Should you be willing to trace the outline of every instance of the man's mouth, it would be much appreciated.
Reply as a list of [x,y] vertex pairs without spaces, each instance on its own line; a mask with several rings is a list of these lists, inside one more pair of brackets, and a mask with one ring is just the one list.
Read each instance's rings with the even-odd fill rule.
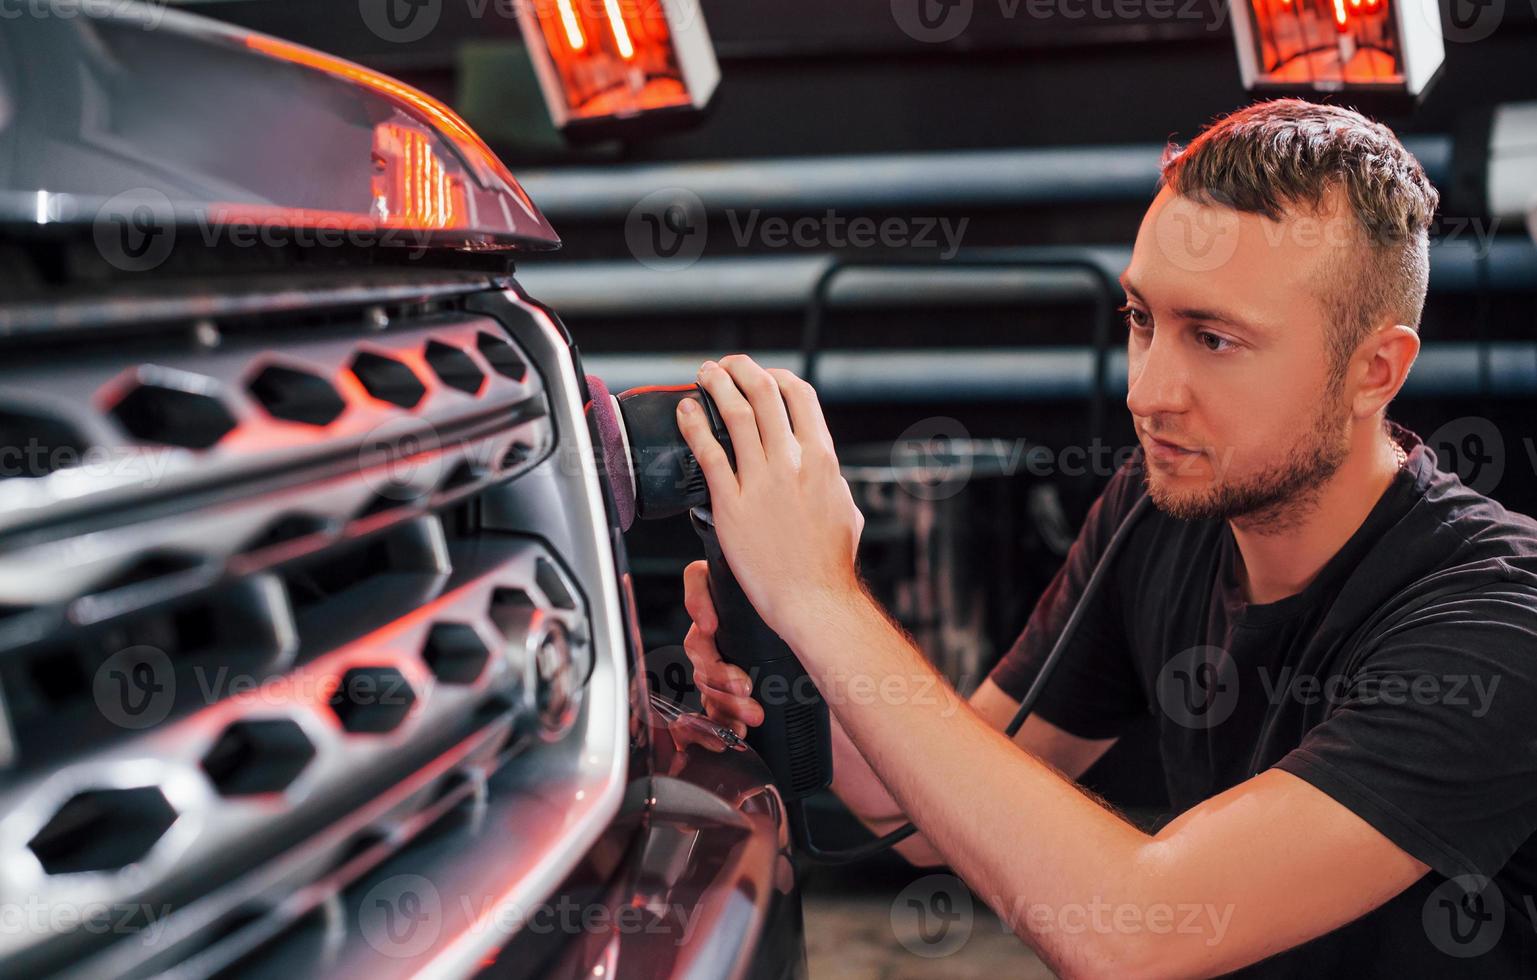
[[1154,436],[1143,429],[1144,447],[1148,455],[1159,461],[1173,461],[1186,460],[1201,455],[1200,450],[1188,448],[1180,444]]

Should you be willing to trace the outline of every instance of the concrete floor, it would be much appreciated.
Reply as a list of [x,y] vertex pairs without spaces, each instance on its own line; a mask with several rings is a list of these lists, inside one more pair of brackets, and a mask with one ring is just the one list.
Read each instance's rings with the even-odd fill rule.
[[995,980],[1000,976],[1030,980],[1050,978],[1052,974],[1023,943],[1003,928],[995,914],[952,875],[908,867],[893,861],[847,869],[816,869],[805,883],[804,914],[811,980],[917,980],[941,976],[947,980]]

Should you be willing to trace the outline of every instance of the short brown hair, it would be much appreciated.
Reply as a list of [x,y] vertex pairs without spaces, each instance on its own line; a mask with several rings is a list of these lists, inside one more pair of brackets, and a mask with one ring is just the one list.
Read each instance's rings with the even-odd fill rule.
[[1289,98],[1255,103],[1214,121],[1183,149],[1171,143],[1164,152],[1160,182],[1181,196],[1279,220],[1288,212],[1322,210],[1331,191],[1342,190],[1370,252],[1325,285],[1321,298],[1338,319],[1330,337],[1336,381],[1341,381],[1351,354],[1384,316],[1418,330],[1429,280],[1428,231],[1440,198],[1421,166],[1389,128],[1349,109]]

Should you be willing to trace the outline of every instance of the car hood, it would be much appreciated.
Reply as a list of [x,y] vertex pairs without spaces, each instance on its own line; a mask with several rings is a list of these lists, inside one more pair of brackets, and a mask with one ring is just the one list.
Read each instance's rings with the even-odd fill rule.
[[196,227],[211,238],[234,226],[249,234],[294,232],[366,236],[381,244],[486,249],[546,250],[559,247],[560,239],[506,167],[464,121],[444,104],[385,75],[305,47],[158,5],[41,0],[7,23],[0,35],[0,226],[171,224]]

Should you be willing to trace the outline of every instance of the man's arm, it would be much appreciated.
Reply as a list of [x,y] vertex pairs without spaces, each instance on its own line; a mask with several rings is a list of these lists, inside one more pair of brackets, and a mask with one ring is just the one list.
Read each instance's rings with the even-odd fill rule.
[[[1406,888],[1429,870],[1348,809],[1301,779],[1279,770],[1269,770],[1183,814],[1152,837],[1099,805],[1060,774],[1010,742],[951,691],[957,711],[942,705],[832,701],[833,710],[878,777],[939,854],[1061,975],[1166,976],[1210,975],[1239,968],[1347,924]],[[790,642],[819,686],[850,685],[859,674],[908,676],[931,667],[869,600],[806,611],[805,621],[816,628],[792,632]],[[860,649],[857,667],[839,666],[839,650]]]
[[[882,835],[900,827],[909,820],[842,726],[836,713],[832,719],[834,767],[833,791],[873,834]],[[1014,737],[1015,744],[1071,781],[1076,780],[1115,743],[1116,739],[1084,739],[1071,734],[1039,717],[1030,717]],[[972,709],[988,726],[1002,733],[1012,719],[1019,703],[1001,690],[991,679],[985,680],[968,701]],[[946,859],[921,832],[915,834],[893,848],[911,863],[920,867],[942,865]]]
[[[705,712],[716,722],[745,735],[747,728],[762,722],[762,708],[748,695],[752,681],[742,669],[723,662],[715,643],[716,613],[708,588],[708,566],[703,560],[691,563],[684,572],[685,606],[693,622],[683,645],[690,659]],[[878,837],[899,827],[908,819],[845,732],[836,714],[831,719],[834,780],[831,788],[853,815]],[[1015,736],[1015,744],[1075,780],[1114,744],[1115,739],[1084,739],[1073,735],[1039,717],[1030,717]],[[1002,732],[1013,718],[1019,704],[988,678],[969,699],[973,709],[990,726]],[[944,859],[921,834],[914,834],[893,848],[915,866],[943,865]]]
[[852,558],[861,520],[840,474],[830,436],[811,387],[787,372],[767,373],[743,356],[704,365],[699,376],[726,421],[735,450],[735,469],[691,400],[680,403],[679,426],[704,471],[723,551],[746,595],[768,625],[790,644],[823,694],[888,678],[931,682],[938,698],[828,698],[834,714],[882,783],[942,856],[1060,973],[1072,975],[1204,975],[1232,970],[1330,931],[1384,903],[1423,875],[1428,868],[1327,794],[1285,771],[1271,770],[1193,808],[1156,836],[1149,836],[1100,806],[1056,772],[1002,736],[956,695],[861,589]]

